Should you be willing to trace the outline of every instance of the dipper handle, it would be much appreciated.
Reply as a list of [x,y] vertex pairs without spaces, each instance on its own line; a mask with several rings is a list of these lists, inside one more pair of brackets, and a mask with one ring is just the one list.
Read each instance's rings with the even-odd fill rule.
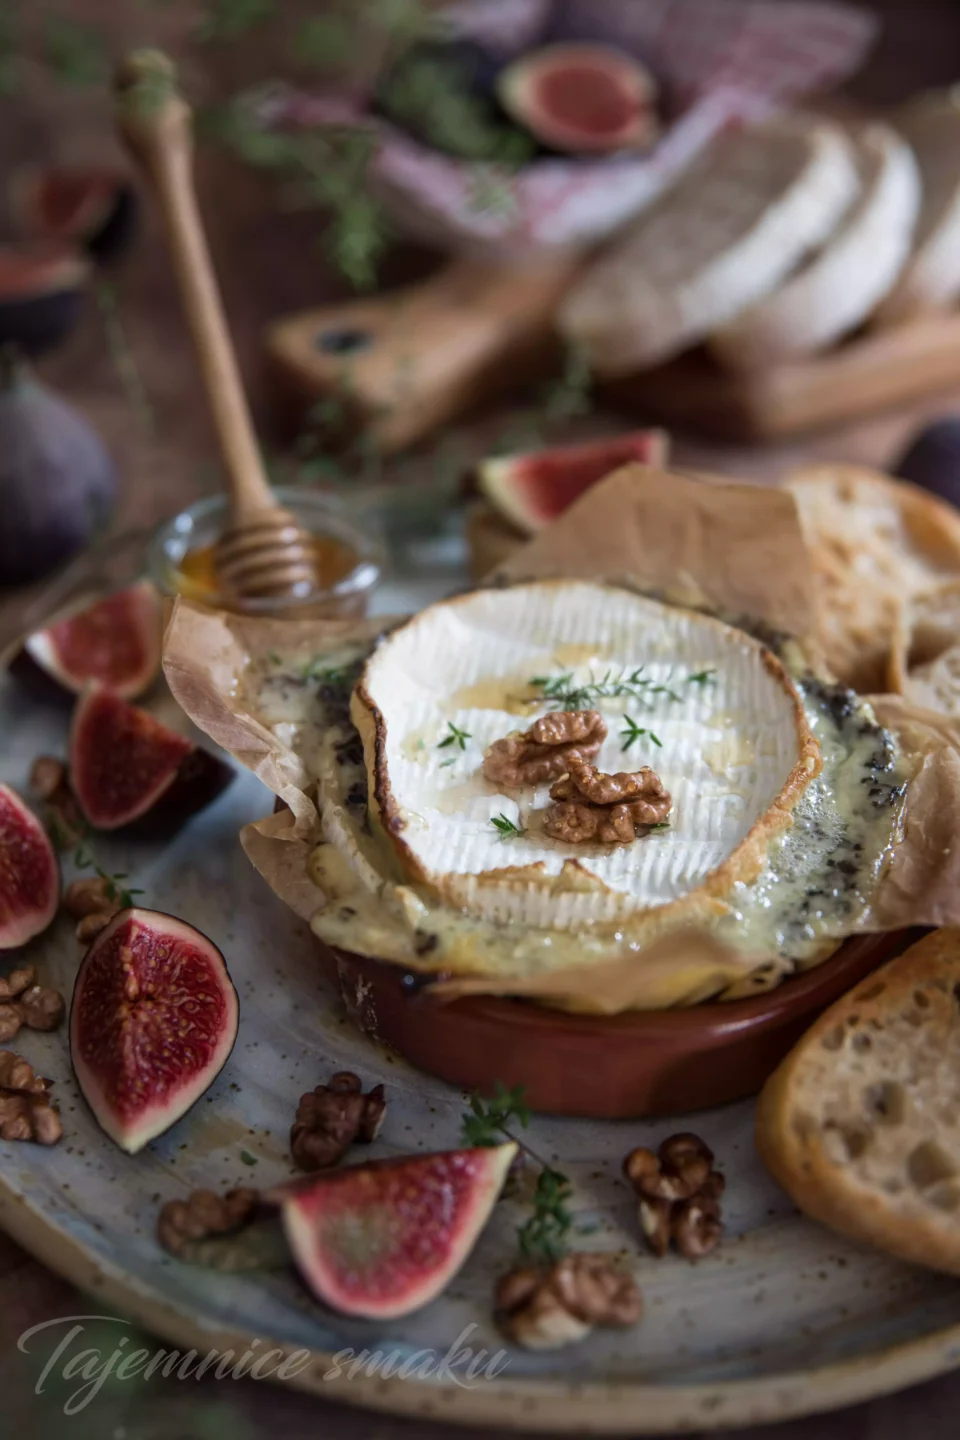
[[167,57],[155,50],[134,51],[119,67],[115,80],[118,131],[156,191],[186,315],[192,334],[230,486],[234,526],[243,524],[255,513],[277,508],[263,467],[197,205],[192,172],[192,111],[177,89],[174,67]]

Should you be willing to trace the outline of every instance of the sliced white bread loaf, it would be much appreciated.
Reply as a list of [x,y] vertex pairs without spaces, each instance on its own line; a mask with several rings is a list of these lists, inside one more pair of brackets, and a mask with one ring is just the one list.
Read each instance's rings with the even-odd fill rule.
[[912,254],[896,286],[877,312],[877,323],[884,325],[895,324],[911,317],[949,306],[960,294],[960,100],[952,91],[950,95],[926,98],[897,117],[897,127],[915,151],[922,179],[923,199]]
[[797,115],[720,138],[655,206],[585,272],[560,306],[559,325],[567,337],[584,348],[597,375],[621,376],[667,359],[707,336],[774,289],[810,250],[827,239],[857,195],[859,186],[851,144],[839,126]]
[[875,1245],[909,1261],[960,1275],[960,929],[935,930],[831,1007],[813,1026],[765,1085],[756,1114],[756,1145],[767,1168],[805,1214],[846,1235]]
[[862,192],[834,236],[768,297],[744,311],[712,338],[711,347],[725,365],[737,369],[754,369],[825,349],[862,324],[893,287],[909,255],[921,203],[921,181],[913,150],[890,126],[872,123],[853,138]]

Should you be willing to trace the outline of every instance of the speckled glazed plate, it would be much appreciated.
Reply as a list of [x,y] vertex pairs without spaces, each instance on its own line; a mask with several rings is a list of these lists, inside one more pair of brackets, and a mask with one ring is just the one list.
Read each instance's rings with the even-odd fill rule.
[[[152,1234],[159,1201],[204,1185],[269,1184],[290,1175],[286,1140],[297,1097],[339,1068],[386,1084],[390,1109],[374,1154],[399,1153],[456,1145],[464,1097],[441,1082],[423,1077],[358,1034],[325,987],[312,938],[257,879],[239,849],[238,829],[270,808],[270,796],[247,774],[162,852],[98,843],[102,863],[131,872],[150,906],[172,910],[208,933],[225,952],[241,999],[241,1028],[234,1053],[209,1094],[175,1128],[136,1157],[125,1157],[102,1135],[73,1087],[64,1032],[20,1036],[26,1057],[56,1082],[66,1137],[56,1148],[0,1143],[0,1224],[43,1261],[94,1295],[97,1314],[127,1316],[179,1348],[300,1351],[293,1385],[398,1413],[546,1430],[645,1433],[749,1423],[835,1407],[916,1382],[960,1363],[960,1286],[844,1242],[802,1219],[765,1175],[752,1151],[752,1103],[744,1102],[682,1119],[713,1146],[728,1176],[726,1240],[718,1251],[694,1267],[676,1257],[657,1262],[640,1252],[630,1196],[619,1176],[621,1157],[633,1145],[656,1143],[677,1124],[542,1119],[529,1132],[533,1148],[569,1173],[575,1185],[578,1240],[584,1247],[623,1251],[635,1266],[647,1302],[644,1322],[632,1331],[597,1332],[577,1348],[539,1355],[507,1349],[495,1379],[468,1378],[462,1358],[436,1373],[447,1353],[501,1348],[489,1307],[493,1280],[511,1261],[521,1202],[503,1200],[464,1270],[442,1298],[412,1318],[384,1325],[341,1319],[313,1301],[291,1272],[227,1276],[179,1263],[159,1251]],[[1,779],[23,787],[33,755],[64,748],[66,718],[37,708],[9,686],[0,688]],[[69,993],[79,950],[64,920],[32,947],[43,977]],[[338,1351],[380,1356],[353,1374]],[[393,1371],[415,1354],[420,1378],[399,1378]],[[155,706],[169,720],[172,701]]]

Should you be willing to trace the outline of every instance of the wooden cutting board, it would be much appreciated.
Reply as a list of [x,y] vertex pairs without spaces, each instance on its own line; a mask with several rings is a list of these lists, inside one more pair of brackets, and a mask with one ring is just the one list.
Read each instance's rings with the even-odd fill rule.
[[950,312],[915,320],[892,329],[864,332],[823,355],[741,374],[723,369],[705,349],[689,353],[661,367],[605,384],[603,390],[612,402],[629,410],[632,416],[719,438],[743,441],[773,441],[848,422],[960,384],[960,312]]

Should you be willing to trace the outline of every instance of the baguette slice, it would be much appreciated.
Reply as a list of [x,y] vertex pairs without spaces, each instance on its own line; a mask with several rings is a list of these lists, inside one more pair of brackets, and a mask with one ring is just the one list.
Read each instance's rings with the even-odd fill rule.
[[859,185],[852,147],[840,126],[796,115],[720,138],[665,196],[576,282],[560,308],[559,324],[566,337],[584,349],[596,374],[615,377],[654,365],[698,342],[774,289],[811,249],[823,243],[856,197]]
[[960,294],[960,101],[953,92],[945,96],[928,97],[902,113],[896,124],[917,155],[922,182],[923,198],[912,254],[894,290],[879,308],[876,318],[880,325],[896,324],[914,316],[949,306]]
[[861,196],[835,235],[775,292],[741,314],[712,338],[711,347],[723,363],[734,369],[752,369],[824,350],[860,325],[891,290],[908,257],[921,203],[920,173],[912,150],[889,125],[871,124],[855,138],[856,156],[862,187]]
[[820,1017],[770,1079],[761,1094],[756,1117],[756,1146],[770,1173],[808,1216],[843,1234],[874,1245],[908,1261],[960,1275],[960,929],[944,929],[933,932],[872,975]]

